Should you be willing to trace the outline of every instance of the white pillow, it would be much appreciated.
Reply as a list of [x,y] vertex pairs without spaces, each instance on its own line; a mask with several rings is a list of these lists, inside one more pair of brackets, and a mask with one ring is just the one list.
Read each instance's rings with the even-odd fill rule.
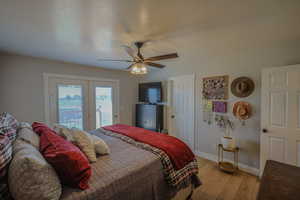
[[17,139],[23,140],[24,141],[30,144],[36,148],[39,149],[40,138],[39,137],[32,129],[29,125],[29,127],[27,126],[19,126]]
[[31,125],[29,123],[25,122],[20,122],[18,125],[18,130],[22,128],[27,128],[32,129]]
[[110,150],[108,146],[105,142],[104,140],[103,140],[99,137],[98,136],[89,134],[90,138],[94,143],[95,150],[97,154],[103,155],[111,153],[110,152]]
[[[102,155],[109,154],[110,152],[110,150],[108,146],[100,137],[96,136],[84,131],[81,131],[84,133],[89,136],[89,137],[93,144],[95,149],[95,153]],[[72,130],[62,125],[56,124],[54,124],[53,128],[56,133],[57,131],[57,134],[63,137],[67,140],[71,142],[80,148],[76,143]]]
[[68,128],[65,126],[58,124],[54,124],[53,129],[56,133],[68,141],[72,143],[76,142],[75,141],[75,139],[74,139],[72,134],[72,130]]
[[104,140],[97,136],[84,131],[84,132],[90,139],[93,143],[94,145],[96,154],[103,155],[109,154],[110,152],[110,150],[108,146],[105,142]]
[[81,151],[85,154],[90,162],[95,162],[97,161],[94,144],[90,139],[86,132],[84,131],[78,130],[80,129],[73,128],[72,131],[72,135],[75,141],[75,145],[79,147]]
[[35,200],[59,200],[62,192],[62,187],[59,179],[55,171],[52,167],[43,157],[38,150],[31,145],[21,140],[17,139],[14,144],[13,148],[14,156],[11,163],[9,167],[8,176],[9,189],[12,196],[15,200],[22,200],[26,199]]

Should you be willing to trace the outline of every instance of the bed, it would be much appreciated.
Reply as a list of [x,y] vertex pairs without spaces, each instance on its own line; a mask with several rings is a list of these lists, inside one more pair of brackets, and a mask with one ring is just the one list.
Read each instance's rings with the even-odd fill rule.
[[109,155],[101,156],[97,159],[97,162],[92,164],[92,176],[89,183],[90,184],[90,188],[84,191],[64,186],[61,198],[63,200],[91,199],[94,200],[142,200],[140,199],[147,200],[166,200],[174,198],[179,191],[183,190],[186,193],[179,196],[188,198],[193,188],[192,177],[189,177],[176,187],[172,186],[166,182],[163,170],[163,166],[159,157],[151,152],[138,147],[123,140],[106,134],[102,129],[98,129],[89,133],[99,136],[109,145],[111,151]]

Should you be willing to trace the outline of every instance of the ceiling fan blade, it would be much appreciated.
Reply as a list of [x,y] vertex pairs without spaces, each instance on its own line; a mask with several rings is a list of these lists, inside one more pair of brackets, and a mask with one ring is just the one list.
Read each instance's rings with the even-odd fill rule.
[[131,47],[125,45],[123,46],[125,50],[128,54],[130,56],[134,59],[136,59],[135,52]]
[[128,60],[124,60],[126,59],[122,60],[124,59],[97,59],[97,61],[107,61],[120,62],[133,62],[135,61]]
[[177,53],[171,53],[173,54],[169,54],[158,56],[156,56],[145,59],[145,61],[155,61],[167,59],[170,59],[179,57]]
[[164,68],[165,66],[166,65],[162,65],[157,63],[149,62],[145,62],[145,64],[151,66],[151,67]]

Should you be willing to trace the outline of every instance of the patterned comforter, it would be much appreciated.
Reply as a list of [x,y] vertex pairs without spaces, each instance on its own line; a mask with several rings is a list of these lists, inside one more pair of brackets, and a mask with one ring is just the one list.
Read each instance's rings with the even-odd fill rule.
[[197,186],[201,185],[200,181],[197,176],[198,170],[198,166],[197,161],[196,159],[191,162],[181,169],[179,170],[175,170],[173,166],[171,161],[168,156],[165,152],[159,149],[144,143],[141,143],[134,140],[129,137],[116,133],[102,129],[99,129],[103,134],[118,138],[128,143],[151,152],[159,157],[163,166],[164,175],[166,180],[168,184],[175,187],[180,188],[184,187],[190,184],[191,181],[194,186],[195,187],[199,187]]
[[89,183],[90,188],[83,191],[68,187],[63,188],[62,200],[92,199],[95,200],[145,200],[168,200],[175,196],[179,190],[192,184],[196,188],[200,183],[196,175],[198,170],[196,161],[192,162],[184,168],[179,171],[174,170],[170,161],[164,153],[160,150],[144,144],[139,143],[125,136],[100,129],[90,132],[100,137],[107,143],[111,151],[109,155],[98,157],[97,162],[92,164],[92,176]]

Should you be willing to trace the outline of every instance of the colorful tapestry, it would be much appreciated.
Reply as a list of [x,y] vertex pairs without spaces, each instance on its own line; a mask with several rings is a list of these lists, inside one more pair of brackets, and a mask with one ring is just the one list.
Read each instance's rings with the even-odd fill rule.
[[203,78],[203,98],[213,100],[213,99],[218,100],[227,100],[228,98],[228,76],[217,76],[213,77],[209,77]]

